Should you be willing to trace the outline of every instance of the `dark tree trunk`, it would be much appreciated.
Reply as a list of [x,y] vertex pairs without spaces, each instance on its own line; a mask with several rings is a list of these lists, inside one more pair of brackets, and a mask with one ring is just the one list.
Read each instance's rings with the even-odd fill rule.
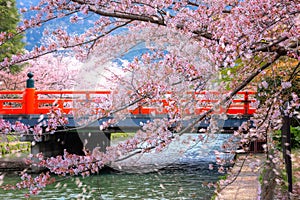
[[291,194],[292,192],[292,170],[291,151],[291,138],[290,125],[290,121],[291,121],[289,116],[285,116],[283,117],[282,136],[282,145],[283,157],[285,161],[286,173],[287,173],[288,185],[288,190]]

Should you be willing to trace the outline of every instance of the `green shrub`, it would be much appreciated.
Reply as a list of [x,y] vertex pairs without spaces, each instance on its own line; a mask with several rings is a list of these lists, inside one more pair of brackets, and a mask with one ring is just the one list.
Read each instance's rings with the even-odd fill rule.
[[[299,149],[300,147],[300,126],[294,127],[291,126],[290,128],[291,134],[291,147],[294,149]],[[276,144],[278,148],[281,148],[281,131],[276,131],[273,136],[274,137],[272,137]]]
[[11,143],[3,142],[4,143],[0,143],[0,148],[1,150],[0,154],[4,155],[11,154],[18,152],[24,153],[28,153],[30,152],[30,148],[31,144],[28,142],[15,142]]
[[291,142],[292,148],[300,148],[300,126],[296,126],[298,127],[291,127]]

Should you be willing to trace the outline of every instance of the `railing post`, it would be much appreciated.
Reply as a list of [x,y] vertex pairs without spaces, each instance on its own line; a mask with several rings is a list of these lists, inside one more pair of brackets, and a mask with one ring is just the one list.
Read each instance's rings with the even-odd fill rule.
[[34,84],[33,75],[30,71],[27,75],[28,78],[26,82],[26,86],[25,93],[23,95],[23,103],[24,107],[23,108],[25,113],[23,114],[35,114],[35,91]]
[[250,103],[249,105],[248,91],[245,91],[244,98],[244,115],[248,115],[249,113],[249,109]]

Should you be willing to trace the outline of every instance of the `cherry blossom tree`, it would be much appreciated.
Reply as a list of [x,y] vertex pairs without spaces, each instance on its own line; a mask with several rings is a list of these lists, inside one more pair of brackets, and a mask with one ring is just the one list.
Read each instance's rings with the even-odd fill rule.
[[[82,174],[84,176],[97,171],[108,162],[124,159],[133,154],[144,153],[154,150],[161,150],[171,142],[175,136],[192,130],[195,125],[214,113],[215,114],[228,106],[239,91],[249,88],[261,88],[266,89],[270,86],[264,78],[267,69],[276,72],[276,64],[292,59],[295,65],[289,65],[290,73],[286,73],[287,78],[274,88],[273,93],[264,93],[264,89],[259,95],[268,95],[265,101],[255,103],[257,110],[252,120],[255,126],[251,127],[246,122],[233,135],[242,138],[241,142],[248,142],[255,139],[268,139],[267,151],[272,149],[276,152],[269,135],[275,130],[279,130],[282,125],[282,115],[292,116],[299,107],[299,98],[296,92],[288,93],[284,91],[293,86],[295,78],[299,74],[300,61],[299,45],[300,15],[300,5],[298,0],[221,0],[181,0],[122,0],[118,1],[80,0],[42,0],[37,4],[20,11],[32,13],[32,18],[24,19],[17,29],[17,34],[1,33],[0,45],[27,30],[51,23],[58,18],[66,18],[70,20],[70,25],[88,20],[88,16],[96,16],[93,26],[81,34],[72,34],[61,28],[43,31],[48,38],[47,45],[37,46],[27,53],[13,56],[4,60],[0,65],[4,69],[18,63],[26,62],[55,52],[72,51],[77,58],[84,62],[96,56],[95,64],[90,70],[116,60],[140,45],[144,45],[147,51],[129,60],[123,68],[124,74],[120,76],[112,71],[107,79],[112,82],[113,97],[98,102],[105,111],[96,116],[97,120],[114,114],[115,119],[100,127],[103,128],[123,117],[132,107],[136,107],[140,104],[154,105],[168,111],[168,117],[164,120],[157,121],[147,124],[131,139],[115,147],[111,147],[104,153],[96,149],[90,154],[83,156],[72,155],[67,152],[62,156],[46,159],[37,154],[41,161],[40,166],[45,166],[53,173],[64,175]],[[186,90],[194,93],[208,89],[220,90],[219,101],[210,109],[192,117],[195,105],[200,103]],[[20,187],[27,187],[34,193],[52,181],[48,174],[34,180],[26,174]],[[180,123],[189,117],[193,119],[188,127],[182,128]],[[160,100],[165,97],[169,103],[165,108]],[[212,134],[220,129],[211,127],[207,131]],[[278,155],[270,155],[275,162]]]
[[24,90],[27,77],[27,73],[32,72],[34,75],[35,83],[35,87],[39,90],[53,90],[72,89],[75,85],[76,77],[78,70],[81,66],[81,62],[77,61],[69,56],[61,55],[54,55],[50,54],[42,57],[31,60],[24,64],[24,69],[21,71],[13,74],[9,71],[4,70],[0,72],[1,90]]

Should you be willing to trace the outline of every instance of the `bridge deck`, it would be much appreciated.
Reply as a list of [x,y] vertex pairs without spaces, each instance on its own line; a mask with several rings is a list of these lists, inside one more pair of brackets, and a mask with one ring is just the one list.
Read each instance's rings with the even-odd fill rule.
[[[132,114],[127,117],[110,126],[103,131],[108,133],[111,132],[134,132],[141,129],[142,125],[152,121],[155,119],[162,119],[168,117],[165,115],[159,115],[154,118],[149,115],[143,115],[145,114],[134,115]],[[42,125],[47,126],[47,115],[41,117],[41,115],[2,115],[2,118],[14,124],[17,120],[21,122],[32,127],[37,124],[41,124]],[[221,119],[217,119],[219,127],[225,131],[236,130],[241,124],[249,119],[251,115],[244,115],[240,116],[232,115],[228,115],[227,120]],[[104,122],[105,122],[114,117],[110,117],[99,120],[96,120],[84,126],[85,129],[90,129],[90,130],[94,129],[99,130],[99,126]],[[66,128],[76,128],[76,127],[80,128],[80,125],[76,121],[72,115],[67,115],[69,123],[66,126]],[[206,129],[209,125],[209,118],[195,125],[194,128],[197,132],[201,129]],[[181,126],[184,128],[190,125],[196,118],[196,117],[181,122]]]

